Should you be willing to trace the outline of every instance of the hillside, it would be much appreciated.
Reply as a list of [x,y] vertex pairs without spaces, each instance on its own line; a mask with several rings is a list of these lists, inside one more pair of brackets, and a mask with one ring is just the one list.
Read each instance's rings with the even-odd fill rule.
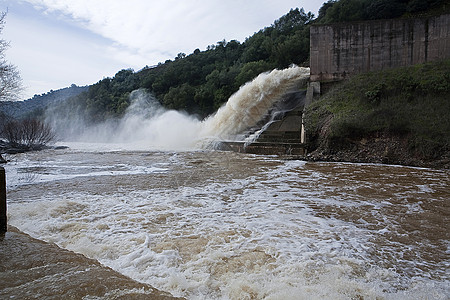
[[34,97],[24,101],[0,101],[0,114],[10,117],[15,118],[23,118],[41,114],[48,106],[53,105],[58,105],[59,102],[63,102],[68,99],[77,95],[84,91],[88,90],[88,86],[80,87],[75,85],[71,85],[73,86],[60,89],[54,91],[52,90],[45,94],[39,95],[35,95]]
[[59,108],[64,113],[67,109],[81,111],[85,114],[85,119],[95,122],[122,116],[129,104],[129,94],[136,89],[144,89],[154,95],[165,108],[183,111],[204,118],[218,109],[240,86],[249,81],[261,73],[277,68],[282,69],[292,64],[302,65],[308,64],[309,50],[309,23],[313,20],[313,15],[297,8],[292,10],[269,26],[257,32],[242,43],[236,40],[228,41],[223,40],[207,47],[205,51],[196,50],[190,54],[180,53],[172,60],[168,60],[153,67],[145,67],[136,73],[131,69],[120,70],[113,78],[106,78],[92,85],[88,91],[71,100],[66,107]]
[[339,83],[306,110],[306,129],[309,134],[310,159],[399,164],[450,168],[450,102],[448,98],[450,91],[450,60],[358,75]]
[[[47,93],[20,103],[0,103],[0,109],[15,117],[44,113],[44,107],[52,108],[48,113],[72,129],[82,120],[85,125],[120,119],[130,105],[130,94],[134,91],[140,89],[152,94],[163,107],[185,112],[202,119],[213,113],[229,99],[241,86],[261,73],[276,69],[283,69],[292,64],[308,66],[310,45],[309,27],[315,23],[319,24],[394,17],[411,17],[440,13],[450,10],[448,0],[417,1],[413,0],[330,0],[321,7],[317,18],[301,9],[293,9],[270,25],[247,38],[244,42],[223,40],[207,47],[205,51],[196,50],[190,54],[180,53],[173,59],[152,67],[147,66],[136,72],[131,69],[120,70],[111,78],[105,78],[88,87],[73,87]],[[309,108],[307,129],[310,134],[311,159],[320,159],[396,163],[419,165],[448,164],[449,135],[448,97],[449,61],[440,64],[422,65],[384,72],[364,74],[339,84],[322,99]],[[68,101],[56,101],[61,98]]]
[[409,18],[422,17],[432,15],[437,15],[450,12],[450,4],[448,0],[330,0],[323,4],[319,11],[319,15],[315,21],[317,24],[325,24],[382,19]]

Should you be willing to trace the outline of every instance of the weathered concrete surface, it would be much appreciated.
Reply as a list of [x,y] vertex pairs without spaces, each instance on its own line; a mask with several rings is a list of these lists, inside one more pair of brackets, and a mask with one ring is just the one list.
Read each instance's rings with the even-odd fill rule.
[[249,133],[253,133],[262,128],[266,128],[254,142],[248,143],[241,141],[234,142],[224,141],[214,146],[218,149],[222,150],[264,155],[297,156],[304,156],[306,153],[305,146],[301,142],[301,135],[303,108],[305,104],[306,95],[306,91],[298,91],[285,94],[276,104],[272,109],[272,112],[267,115],[265,119],[261,120],[259,126]]
[[302,120],[303,106],[300,106],[291,111],[285,113],[282,119],[275,121],[269,125],[263,133],[258,137],[257,142],[276,143],[300,143],[300,132],[302,124]]
[[0,299],[82,299],[86,297],[91,299],[177,299],[168,294],[155,289],[148,285],[133,280],[113,270],[102,265],[95,260],[89,259],[83,256],[33,238],[10,226],[7,233],[0,233]]
[[240,153],[244,153],[264,155],[295,156],[304,156],[306,153],[306,149],[304,144],[298,143],[286,143],[276,142],[272,143],[266,142],[256,142],[246,145],[245,142],[222,142],[216,147],[220,150],[228,151],[232,151]]
[[442,15],[428,18],[379,20],[339,24],[312,26],[310,30],[310,57],[311,81],[341,80],[350,75],[360,73],[396,67],[412,65],[440,59],[450,58],[450,15]]

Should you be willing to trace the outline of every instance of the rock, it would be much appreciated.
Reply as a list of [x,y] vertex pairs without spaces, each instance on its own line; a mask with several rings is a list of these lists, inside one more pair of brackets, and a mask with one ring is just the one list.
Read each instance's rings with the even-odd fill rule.
[[26,149],[18,148],[9,148],[5,150],[5,153],[10,154],[15,154],[22,153],[26,152]]
[[56,146],[52,148],[55,150],[62,150],[67,149],[70,147],[66,146]]

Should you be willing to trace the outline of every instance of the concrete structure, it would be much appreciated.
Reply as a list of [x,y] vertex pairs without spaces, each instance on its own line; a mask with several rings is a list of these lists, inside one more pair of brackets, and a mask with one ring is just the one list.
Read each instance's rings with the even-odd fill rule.
[[[308,82],[306,95],[304,107],[306,107],[312,103],[314,99],[315,98],[319,96],[321,92],[321,86],[319,81],[315,82],[309,81],[311,82]],[[302,120],[300,132],[300,140],[302,144],[306,143],[306,133],[304,123],[304,113],[302,109]]]
[[325,81],[340,80],[354,74],[416,64],[441,59],[450,58],[450,15],[442,15],[433,17],[416,19],[401,19],[379,20],[328,25],[319,25],[311,26],[310,33],[310,55],[311,81]]
[[255,142],[248,144],[244,142],[228,142],[224,141],[217,145],[217,149],[225,151],[232,151],[240,153],[246,153],[262,155],[268,155],[291,156],[303,156],[307,153],[304,145],[300,143],[269,142]]
[[259,154],[264,155],[280,155],[301,156],[305,155],[305,148],[301,141],[301,134],[303,107],[305,103],[306,95],[305,91],[287,92],[278,102],[269,114],[256,127],[249,130],[248,135],[255,134],[255,132],[266,126],[263,132],[253,142],[239,141],[223,141],[216,145],[216,148],[222,150],[228,150],[243,153]]

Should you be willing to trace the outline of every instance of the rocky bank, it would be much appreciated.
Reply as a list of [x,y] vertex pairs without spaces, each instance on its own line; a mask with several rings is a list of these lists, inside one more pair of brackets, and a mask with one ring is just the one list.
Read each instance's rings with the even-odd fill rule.
[[432,157],[425,157],[419,153],[414,153],[409,146],[409,140],[407,136],[402,137],[398,136],[380,135],[382,136],[373,136],[357,139],[344,139],[340,141],[327,141],[323,140],[315,150],[307,154],[306,159],[310,161],[352,162],[357,163],[372,163],[400,165],[450,170],[450,152],[438,153]]

